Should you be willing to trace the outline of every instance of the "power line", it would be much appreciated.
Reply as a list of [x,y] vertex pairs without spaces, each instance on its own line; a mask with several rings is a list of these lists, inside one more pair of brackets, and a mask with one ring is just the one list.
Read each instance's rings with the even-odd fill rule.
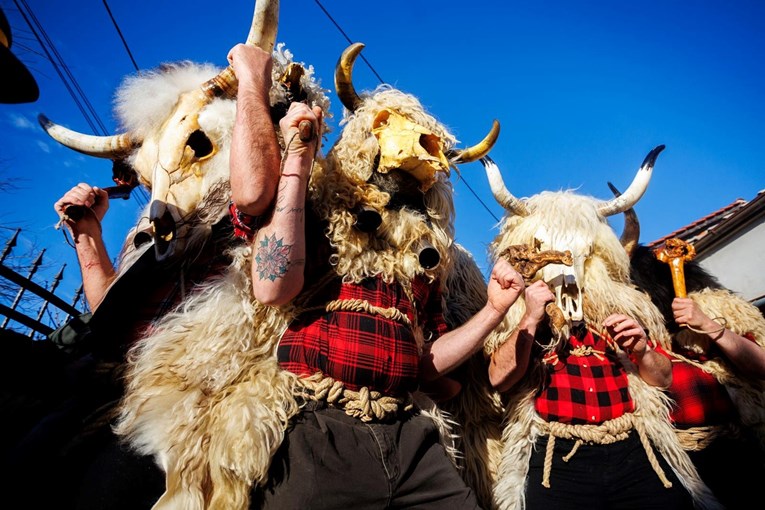
[[[19,0],[14,0],[17,7],[35,37],[40,45],[46,56],[61,79],[70,95],[90,126],[93,133],[98,134],[99,130],[91,116],[85,109],[80,99],[72,89],[72,87],[67,79],[61,71],[61,66],[51,54],[46,45],[41,38],[40,33],[44,33],[43,29],[32,12],[24,0],[20,0],[24,5],[24,10],[19,4]],[[49,39],[45,36],[46,41],[52,46]],[[74,80],[69,73],[70,79]]]
[[[344,31],[340,26],[332,17],[329,13],[319,1],[320,0],[315,0],[316,3],[330,20],[336,27],[345,38],[349,44],[353,44],[353,42]],[[384,84],[385,82],[380,76],[374,68],[368,61],[363,54],[359,56],[362,58],[362,59],[372,71],[381,83]]]
[[[133,65],[137,72],[140,72],[140,68],[135,60],[127,42],[121,31],[120,27],[112,13],[110,8],[106,0],[103,0],[103,4],[118,34],[129,57]],[[142,207],[149,201],[149,197],[145,189],[139,186],[135,189],[138,196],[134,197]]]
[[464,176],[460,174],[460,179],[471,192],[475,197],[487,211],[495,220],[497,222],[501,221],[497,217],[481,199],[475,192],[472,188],[468,183]]
[[140,71],[139,67],[136,62],[125,39],[119,26],[116,21],[106,0],[103,0],[103,3],[111,19],[113,24],[116,29],[121,40],[136,70],[136,71]]
[[[64,85],[94,134],[104,136],[110,134],[84,91],[79,84],[43,27],[25,0],[19,0],[14,0],[19,11],[25,20],[54,69],[61,79]],[[143,208],[148,202],[146,191],[138,187],[138,192],[133,195],[139,206]],[[19,1],[23,4],[24,9],[19,5]]]
[[[354,43],[330,14],[325,7],[321,4],[319,0],[315,0],[316,3],[335,26],[350,44]],[[486,210],[490,216],[491,216],[498,222],[499,220],[488,207],[475,192],[469,184],[463,175],[460,175],[461,179],[460,179],[479,202]],[[381,83],[385,83],[374,68],[363,55],[359,55],[369,67]]]

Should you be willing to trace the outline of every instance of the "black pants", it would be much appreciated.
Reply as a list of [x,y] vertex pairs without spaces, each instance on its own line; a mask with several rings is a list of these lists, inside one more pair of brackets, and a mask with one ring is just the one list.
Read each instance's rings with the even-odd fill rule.
[[542,486],[544,460],[548,437],[540,437],[537,441],[531,459],[526,491],[526,510],[544,509],[597,510],[680,510],[691,510],[693,506],[691,496],[681,484],[666,462],[657,454],[663,471],[672,484],[672,488],[665,488],[649,462],[647,454],[634,430],[627,439],[608,445],[591,445],[583,444],[567,462],[562,459],[573,449],[574,441],[556,438],[550,477],[550,489]]
[[431,419],[420,415],[410,415],[390,423],[366,423],[346,415],[344,411],[309,402],[288,432],[272,463],[269,486],[254,491],[252,501],[255,508],[278,510],[308,508],[312,510],[331,509],[349,510],[407,508],[450,510],[479,508],[475,495],[466,485],[439,442],[439,435]]

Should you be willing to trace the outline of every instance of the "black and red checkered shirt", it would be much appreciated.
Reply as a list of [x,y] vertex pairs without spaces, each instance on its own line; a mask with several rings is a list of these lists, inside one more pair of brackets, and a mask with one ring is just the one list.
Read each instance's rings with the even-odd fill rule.
[[[538,413],[547,421],[579,425],[584,424],[598,424],[634,411],[634,404],[628,390],[628,381],[626,371],[618,360],[615,352],[602,337],[582,328],[570,337],[568,345],[559,353],[546,356],[544,360],[547,371],[544,384],[536,396],[535,406]],[[582,356],[572,354],[572,350],[588,353]]]
[[[438,281],[430,284],[417,277],[412,284],[413,303],[398,283],[387,283],[378,277],[371,277],[358,284],[341,283],[339,276],[316,293],[306,307],[320,310],[303,313],[292,322],[282,337],[277,353],[280,366],[294,374],[309,376],[318,372],[342,382],[349,389],[356,391],[363,387],[378,391],[389,396],[400,396],[417,389],[420,357],[411,324],[421,324],[427,341],[433,341],[447,331],[442,309],[442,298]],[[328,261],[331,251],[321,223],[309,210],[306,220],[306,247],[314,256],[307,258],[305,285],[320,279],[330,268]],[[378,308],[395,309],[406,315],[410,324],[366,311],[340,310],[325,312],[324,305],[335,300],[360,300]],[[232,203],[230,209],[235,232],[240,237],[251,239],[258,228],[260,219],[240,212]]]
[[[669,395],[674,401],[671,411],[671,419],[678,428],[683,429],[701,426],[721,425],[738,421],[738,413],[725,387],[711,374],[692,364],[668,355],[672,363],[672,383],[668,391]],[[708,355],[701,354],[675,345],[674,350],[683,357],[701,363],[708,361],[713,357],[722,355],[713,351]],[[745,335],[749,340],[754,341],[752,335]]]
[[[357,390],[364,386],[390,396],[399,396],[417,389],[420,357],[411,325],[370,312],[342,310],[328,312],[321,311],[302,314],[292,323],[282,337],[278,350],[278,357],[281,367],[299,375],[311,375],[319,371],[345,384],[348,389]],[[324,303],[334,300],[362,300],[376,307],[397,309],[406,315],[412,324],[419,322],[431,342],[448,330],[442,315],[441,295],[437,283],[429,284],[418,278],[413,283],[413,304],[398,283],[387,283],[378,277],[365,279],[361,284],[341,283],[339,278],[325,288],[312,302]]]

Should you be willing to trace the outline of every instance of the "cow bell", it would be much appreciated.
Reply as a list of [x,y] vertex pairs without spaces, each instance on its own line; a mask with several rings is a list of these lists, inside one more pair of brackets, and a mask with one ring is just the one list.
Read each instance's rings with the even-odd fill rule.
[[422,267],[427,270],[434,269],[440,264],[440,253],[429,243],[425,241],[422,241],[419,246],[418,251],[418,260],[421,266]]
[[361,206],[354,213],[356,220],[353,227],[362,232],[369,233],[376,231],[382,223],[382,218],[379,212],[374,208],[367,206]]

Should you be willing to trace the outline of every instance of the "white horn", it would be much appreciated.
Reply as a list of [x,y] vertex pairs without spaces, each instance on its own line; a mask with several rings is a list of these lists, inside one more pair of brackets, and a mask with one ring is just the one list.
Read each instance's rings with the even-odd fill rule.
[[[245,43],[257,46],[270,54],[274,48],[278,26],[279,0],[256,1],[250,31]],[[202,85],[201,89],[208,98],[224,95],[228,97],[235,97],[238,90],[238,82],[231,65]]]
[[257,1],[256,4],[251,27],[247,40],[247,44],[255,45],[269,53],[273,51],[275,43],[278,26],[279,8],[279,0],[268,0],[266,1]]
[[129,133],[107,136],[88,135],[76,132],[54,123],[42,114],[38,114],[38,121],[47,134],[60,143],[72,149],[90,156],[111,159],[126,154],[139,145],[141,141]]
[[512,195],[506,186],[503,180],[499,169],[495,162],[488,156],[483,156],[480,160],[484,167],[489,181],[490,187],[494,196],[498,203],[504,207],[509,212],[521,216],[528,216],[529,212],[524,202]]
[[608,201],[604,201],[598,208],[599,212],[604,218],[615,214],[621,213],[631,208],[638,202],[645,192],[650,181],[654,165],[659,154],[666,147],[663,145],[659,145],[649,152],[628,189],[622,194]]

